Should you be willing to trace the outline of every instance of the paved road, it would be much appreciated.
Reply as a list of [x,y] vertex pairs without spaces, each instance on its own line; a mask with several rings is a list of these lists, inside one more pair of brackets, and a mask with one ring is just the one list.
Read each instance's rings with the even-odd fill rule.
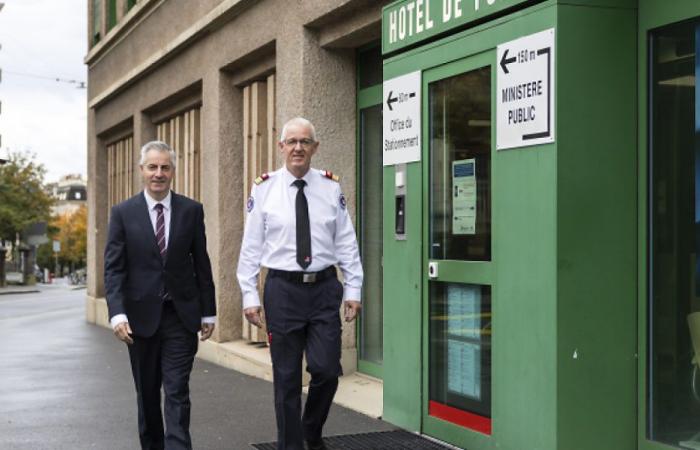
[[[0,295],[0,449],[54,450],[63,449],[102,449],[107,450],[138,449],[135,396],[126,348],[114,338],[109,330],[84,323],[85,291],[60,287],[42,287],[40,293]],[[191,430],[195,449],[250,449],[249,443],[275,440],[275,432],[271,384],[197,359],[194,367],[191,384],[193,406]],[[334,405],[326,429],[328,435],[391,429],[387,424]]]

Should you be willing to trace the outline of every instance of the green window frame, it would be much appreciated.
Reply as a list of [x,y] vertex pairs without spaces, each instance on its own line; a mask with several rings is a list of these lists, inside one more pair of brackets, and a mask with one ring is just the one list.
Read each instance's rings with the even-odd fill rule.
[[[358,181],[357,198],[358,212],[357,225],[363,264],[365,271],[365,282],[363,288],[363,312],[371,315],[371,322],[361,313],[357,326],[358,372],[382,379],[383,375],[382,365],[383,357],[383,300],[376,295],[381,296],[383,279],[381,267],[383,258],[383,245],[376,245],[377,236],[370,237],[366,225],[373,226],[372,221],[380,220],[378,228],[381,240],[382,228],[382,203],[383,167],[369,169],[366,164],[376,164],[376,155],[363,155],[366,150],[364,145],[366,126],[365,119],[377,118],[377,107],[381,118],[382,87],[380,42],[377,41],[357,49],[357,96],[356,105],[357,135],[357,172],[356,177]],[[377,213],[376,203],[372,209],[373,214],[368,213],[370,194],[372,199],[380,202]],[[365,239],[373,239],[371,245]],[[373,295],[367,295],[371,291]]]

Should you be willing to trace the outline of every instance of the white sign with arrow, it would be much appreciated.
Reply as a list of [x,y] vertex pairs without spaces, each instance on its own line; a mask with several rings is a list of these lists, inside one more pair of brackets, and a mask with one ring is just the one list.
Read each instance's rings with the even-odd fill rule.
[[554,142],[554,97],[555,93],[554,84],[554,28],[498,45],[497,53],[497,146],[499,150]]
[[421,157],[421,72],[417,71],[398,77],[383,82],[383,166],[419,161]]

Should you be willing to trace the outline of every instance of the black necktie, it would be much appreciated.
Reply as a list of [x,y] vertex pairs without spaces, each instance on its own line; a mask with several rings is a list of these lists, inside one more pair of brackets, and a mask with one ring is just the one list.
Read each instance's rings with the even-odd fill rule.
[[310,228],[308,210],[308,202],[303,190],[306,183],[304,180],[298,179],[293,183],[298,189],[295,202],[296,220],[296,239],[297,261],[300,266],[305,270],[311,263],[311,245]]

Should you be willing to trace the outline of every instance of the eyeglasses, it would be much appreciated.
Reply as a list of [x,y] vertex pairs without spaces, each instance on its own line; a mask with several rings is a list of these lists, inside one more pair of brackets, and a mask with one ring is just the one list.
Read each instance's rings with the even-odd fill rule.
[[288,139],[284,141],[284,145],[291,147],[296,147],[298,143],[299,144],[300,144],[302,148],[307,148],[314,144],[315,142],[314,140],[306,138],[302,139]]

